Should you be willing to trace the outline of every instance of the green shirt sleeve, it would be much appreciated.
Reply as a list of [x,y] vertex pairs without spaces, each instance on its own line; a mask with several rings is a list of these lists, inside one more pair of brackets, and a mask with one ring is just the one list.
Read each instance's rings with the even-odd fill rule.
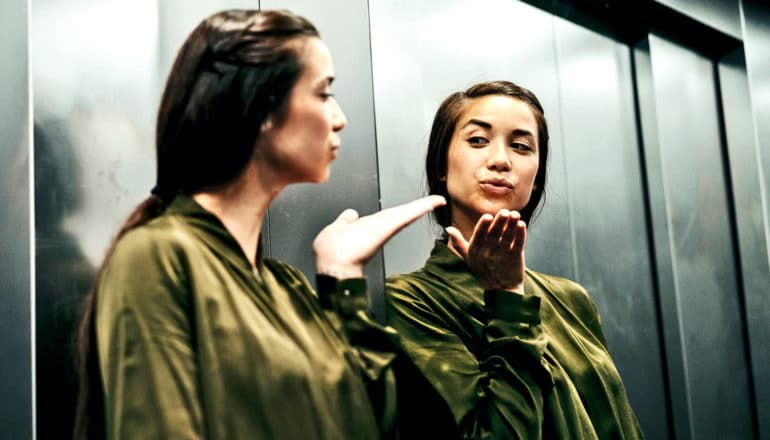
[[414,279],[408,281],[395,279],[389,282],[387,288],[387,301],[390,324],[399,332],[406,352],[447,403],[454,417],[462,438],[540,438],[543,419],[543,392],[551,387],[550,374],[542,359],[547,341],[540,324],[540,298],[533,295],[521,295],[504,291],[491,290],[484,292],[487,318],[480,343],[465,341],[450,329],[458,324],[447,322],[446,317],[433,311],[444,307],[425,292],[427,288]]
[[367,390],[378,421],[380,432],[383,438],[391,438],[396,436],[396,380],[394,372],[394,361],[396,357],[397,345],[393,343],[396,336],[395,330],[377,323],[370,315],[370,302],[365,278],[337,279],[322,275],[317,275],[318,296],[321,304],[354,349],[355,360],[367,385]]
[[105,391],[105,410],[108,430],[107,437],[113,439],[137,439],[160,438],[193,439],[205,437],[205,430],[198,390],[198,370],[194,355],[187,289],[181,260],[171,247],[162,245],[157,236],[151,237],[145,230],[135,230],[119,242],[102,275],[99,290],[96,316],[97,342],[99,349],[101,374]]

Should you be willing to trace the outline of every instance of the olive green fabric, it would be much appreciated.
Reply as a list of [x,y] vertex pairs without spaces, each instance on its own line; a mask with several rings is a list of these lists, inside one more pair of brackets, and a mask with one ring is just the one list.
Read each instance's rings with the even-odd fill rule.
[[620,377],[607,350],[597,311],[586,291],[579,285],[568,280],[527,270],[524,295],[494,290],[484,291],[463,260],[451,251],[444,243],[437,242],[423,269],[409,274],[390,277],[386,284],[388,323],[399,333],[404,350],[446,403],[452,414],[453,426],[441,428],[463,438],[584,439],[636,439],[642,436],[637,420],[630,406]]
[[365,281],[347,283],[345,296],[332,302],[346,307],[345,315],[322,309],[309,283],[299,271],[274,259],[258,257],[257,269],[252,267],[238,245],[219,220],[186,196],[178,196],[160,217],[131,231],[119,241],[104,271],[98,290],[96,326],[100,368],[104,387],[107,435],[114,439],[378,439],[380,429],[387,432],[394,416],[393,376],[389,366],[394,356],[386,351],[389,335],[360,309],[366,305]]

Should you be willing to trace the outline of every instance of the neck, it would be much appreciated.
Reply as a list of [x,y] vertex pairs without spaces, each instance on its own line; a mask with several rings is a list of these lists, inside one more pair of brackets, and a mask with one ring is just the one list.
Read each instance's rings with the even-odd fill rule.
[[[451,215],[451,225],[460,231],[465,239],[469,241],[474,231],[476,225],[482,214],[475,213],[469,214],[459,209],[453,209]],[[449,240],[450,244],[451,240]]]
[[263,220],[269,206],[285,185],[276,184],[274,179],[264,173],[257,171],[260,167],[252,160],[246,168],[235,181],[216,188],[209,188],[193,195],[194,200],[205,209],[218,217],[239,245],[251,265],[256,267],[256,254]]

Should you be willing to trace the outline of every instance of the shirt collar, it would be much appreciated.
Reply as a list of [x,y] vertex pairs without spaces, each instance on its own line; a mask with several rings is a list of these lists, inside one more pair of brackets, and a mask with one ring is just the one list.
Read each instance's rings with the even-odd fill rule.
[[[181,194],[176,196],[166,209],[163,215],[177,216],[182,217],[193,229],[199,238],[238,267],[252,274],[252,268],[246,256],[238,243],[218,217],[198,204],[191,196]],[[263,262],[262,236],[260,238],[257,250],[256,260],[258,268]]]

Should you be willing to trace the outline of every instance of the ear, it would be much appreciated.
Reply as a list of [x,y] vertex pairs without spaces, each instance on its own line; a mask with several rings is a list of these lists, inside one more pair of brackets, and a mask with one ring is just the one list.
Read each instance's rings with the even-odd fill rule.
[[262,134],[272,129],[274,124],[273,123],[273,115],[269,114],[262,123],[260,127],[260,134]]

